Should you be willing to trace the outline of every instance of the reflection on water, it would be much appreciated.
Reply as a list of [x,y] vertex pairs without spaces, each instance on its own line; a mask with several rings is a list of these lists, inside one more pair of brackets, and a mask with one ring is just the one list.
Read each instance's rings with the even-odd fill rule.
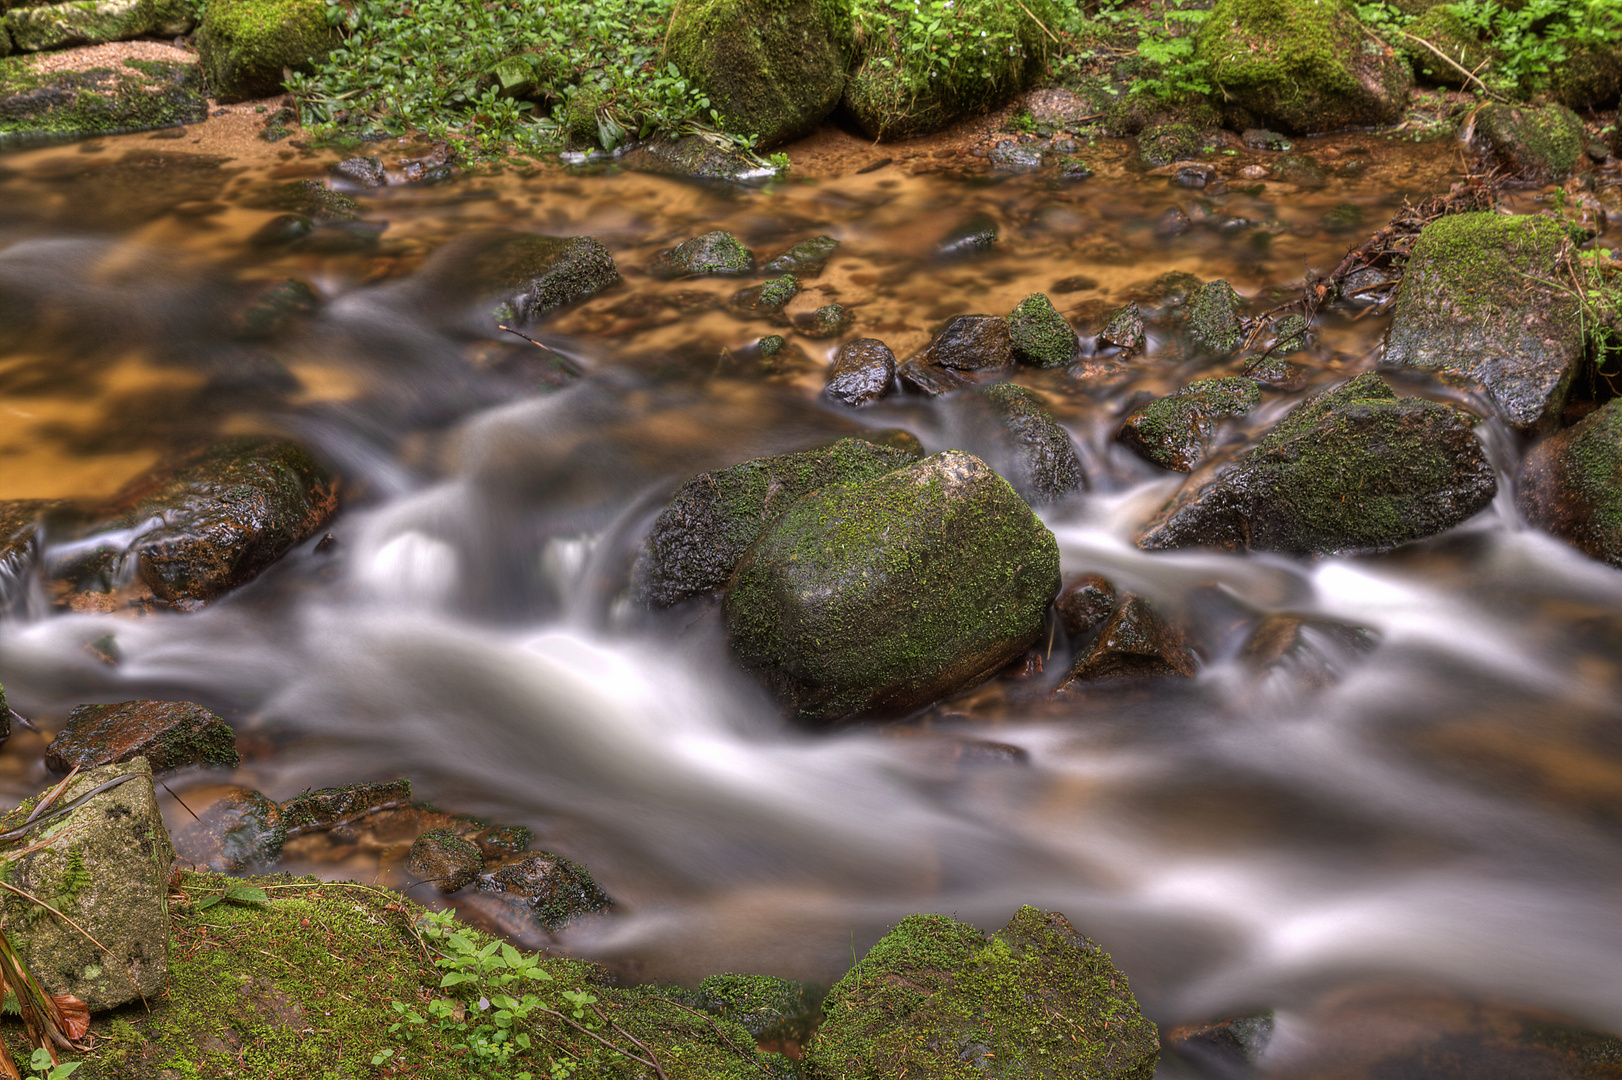
[[[1190,685],[1099,693],[1054,703],[1033,683],[999,682],[936,708],[909,733],[857,728],[817,735],[785,728],[758,687],[730,667],[715,620],[697,612],[653,622],[624,605],[620,592],[639,536],[675,484],[697,471],[874,427],[907,427],[933,452],[961,437],[950,405],[896,397],[856,414],[817,401],[831,342],[794,340],[805,360],[768,371],[719,367],[718,356],[781,328],[724,310],[738,280],[653,281],[641,269],[656,251],[709,228],[732,229],[762,256],[824,232],[842,245],[794,308],[839,302],[905,359],[951,314],[1003,312],[1040,289],[1082,329],[1170,269],[1229,280],[1249,297],[1334,265],[1351,241],[1319,223],[1337,206],[1355,205],[1370,223],[1444,177],[1416,155],[1312,193],[1281,185],[1203,194],[1120,173],[1068,188],[1034,177],[978,182],[880,172],[741,193],[633,175],[508,174],[359,194],[361,218],[388,226],[372,244],[267,249],[249,239],[274,213],[274,185],[320,173],[319,160],[252,169],[215,160],[124,161],[118,139],[98,156],[58,150],[13,156],[0,177],[0,498],[102,496],[173,447],[221,431],[275,426],[319,448],[350,480],[335,555],[303,546],[249,587],[195,615],[51,615],[24,596],[1,628],[3,679],[15,705],[54,727],[75,703],[160,695],[202,701],[252,737],[241,781],[282,799],[309,787],[403,774],[438,805],[535,828],[542,845],[586,862],[621,904],[619,915],[574,930],[568,948],[624,961],[639,977],[692,979],[719,970],[761,970],[827,981],[905,912],[943,910],[992,928],[1023,902],[1060,909],[1113,953],[1154,1018],[1171,1023],[1272,1005],[1297,1039],[1322,991],[1372,977],[1488,995],[1622,1029],[1621,577],[1518,523],[1507,483],[1521,449],[1501,431],[1483,431],[1501,474],[1499,502],[1453,533],[1385,557],[1327,561],[1138,552],[1131,532],[1178,483],[1110,441],[1133,395],[1232,370],[1184,358],[1165,340],[1113,382],[1022,370],[1075,434],[1094,489],[1081,506],[1050,518],[1068,575],[1094,571],[1156,600],[1194,626],[1203,670]],[[439,322],[411,276],[446,238],[494,227],[599,237],[612,249],[626,283],[531,330],[587,374],[575,382],[542,349]],[[1278,612],[1367,627],[1380,644],[1327,690],[1253,672],[1237,655],[1251,627]],[[1328,311],[1309,361],[1314,387],[1370,366],[1382,324],[1366,308]],[[970,262],[936,262],[934,242],[973,211],[999,222],[998,252]],[[242,315],[289,275],[310,284],[321,304],[263,332]],[[0,758],[12,793],[39,783],[36,742],[21,736]],[[1175,204],[1199,224],[1169,240],[1153,224]],[[1299,396],[1273,393],[1252,422],[1270,423]],[[110,632],[122,660],[110,667],[84,646]],[[1025,755],[964,753],[965,738],[1014,745]]]

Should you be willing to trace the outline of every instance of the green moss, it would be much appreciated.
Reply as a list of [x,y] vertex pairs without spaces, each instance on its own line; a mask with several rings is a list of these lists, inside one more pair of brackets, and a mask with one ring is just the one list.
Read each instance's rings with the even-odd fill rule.
[[1581,120],[1567,108],[1557,105],[1538,107],[1490,103],[1475,111],[1475,142],[1514,178],[1533,183],[1556,182],[1571,174],[1582,158],[1587,139]]
[[1216,280],[1203,285],[1190,296],[1185,316],[1190,336],[1196,343],[1213,352],[1224,354],[1233,352],[1240,345],[1241,329],[1238,311],[1242,299],[1226,280]]
[[1405,38],[1400,40],[1398,48],[1409,60],[1418,75],[1433,84],[1462,88],[1470,82],[1457,68],[1470,72],[1483,71],[1491,56],[1451,4],[1439,4],[1422,15],[1406,28],[1407,34],[1431,44],[1458,67],[1446,63],[1430,50]]
[[34,51],[131,39],[150,34],[172,35],[185,32],[195,22],[196,12],[189,0],[138,0],[132,3],[115,0],[66,0],[45,5],[13,6],[6,18],[11,38],[20,50]]
[[36,58],[25,54],[0,59],[0,146],[74,139],[167,127],[199,121],[206,117],[207,103],[203,93],[201,68],[195,64],[126,60],[123,65],[43,74],[36,70]]
[[700,984],[694,997],[701,1008],[724,1019],[737,1023],[758,1040],[804,1033],[813,999],[806,984],[773,976],[728,973],[706,977]]
[[1053,367],[1064,366],[1074,359],[1079,350],[1079,340],[1074,330],[1056,310],[1046,294],[1036,293],[1024,299],[1007,319],[1015,357],[1022,362],[1039,367]]
[[1613,549],[1610,560],[1616,560],[1617,537],[1622,535],[1622,402],[1614,401],[1587,418],[1574,428],[1566,452],[1563,472],[1575,506],[1587,510],[1586,531],[1596,537],[1606,537],[1606,549]]
[[1139,156],[1143,163],[1152,168],[1199,157],[1203,149],[1204,139],[1199,129],[1185,123],[1173,122],[1155,125],[1144,130],[1138,137]]
[[731,298],[730,305],[734,310],[746,316],[769,316],[778,314],[799,292],[799,282],[791,275],[783,275],[756,286],[739,291]]
[[670,278],[711,275],[734,276],[750,273],[755,267],[754,255],[737,237],[726,231],[716,230],[687,240],[673,248],[658,253],[648,268],[655,277]]
[[1147,459],[1165,468],[1186,472],[1201,460],[1210,448],[1218,418],[1246,414],[1260,402],[1261,388],[1249,378],[1227,377],[1197,381],[1168,396],[1142,406],[1127,417],[1117,437]]
[[268,96],[282,91],[282,70],[309,71],[337,42],[336,34],[326,19],[327,5],[321,0],[209,0],[196,40],[214,97],[226,103]]
[[361,784],[308,791],[281,804],[280,813],[282,822],[290,832],[309,831],[328,828],[345,821],[354,819],[381,808],[404,804],[410,801],[411,787],[409,779],[401,779],[379,783]]

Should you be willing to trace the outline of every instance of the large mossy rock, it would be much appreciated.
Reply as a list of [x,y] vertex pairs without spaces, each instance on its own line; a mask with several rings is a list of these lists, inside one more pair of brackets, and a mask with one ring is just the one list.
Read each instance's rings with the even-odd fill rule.
[[1587,139],[1581,119],[1569,109],[1561,105],[1535,106],[1489,103],[1479,108],[1474,115],[1472,143],[1482,155],[1508,178],[1536,185],[1558,182],[1569,176],[1582,161]]
[[766,526],[804,495],[833,483],[872,479],[917,461],[922,452],[877,445],[858,438],[847,438],[830,447],[750,460],[728,468],[695,476],[684,484],[655,521],[633,569],[632,596],[637,602],[664,608],[691,597],[705,595],[724,586],[746,550]]
[[195,42],[202,57],[211,90],[219,101],[227,103],[274,95],[283,89],[283,69],[309,70],[315,61],[322,59],[338,41],[335,30],[327,21],[327,4],[322,0],[209,0]]
[[977,457],[949,450],[868,481],[832,484],[794,504],[765,529],[738,565],[725,600],[726,623],[733,649],[744,666],[758,673],[781,702],[801,721],[830,723],[857,715],[900,716],[990,676],[1025,651],[1041,634],[1047,607],[1059,586],[1057,542],[1010,486]]
[[1614,400],[1577,423],[1536,445],[1524,459],[1517,484],[1517,506],[1532,524],[1560,538],[1594,558],[1622,570],[1622,400]]
[[619,283],[621,278],[611,253],[598,239],[582,236],[560,237],[499,230],[462,235],[436,250],[410,285],[423,310],[442,324],[493,331],[495,323],[530,323],[554,309],[589,298]]
[[[3,859],[7,882],[56,908],[83,930],[74,928],[26,898],[7,892],[0,904],[6,933],[25,963],[48,992],[75,995],[96,1011],[155,996],[164,984],[170,951],[167,887],[173,851],[155,800],[151,772],[144,757],[78,774],[41,818],[44,823],[24,836]],[[126,774],[132,778],[99,793],[61,818],[47,819],[52,808],[65,807],[104,783]],[[40,798],[34,796],[0,819],[0,832],[20,828]],[[106,947],[107,953],[86,938],[86,933]]]
[[106,43],[150,35],[168,37],[184,34],[195,26],[201,5],[194,0],[63,0],[53,3],[11,3],[3,21],[17,50],[30,51]]
[[1077,932],[1064,916],[1025,906],[989,940],[973,927],[941,915],[913,915],[894,928],[831,990],[824,1004],[825,1018],[806,1054],[813,1076],[858,1080],[911,1076],[942,1080],[1151,1080],[1160,1046],[1155,1025],[1142,1016],[1125,977],[1098,945]]
[[847,0],[692,0],[675,8],[666,37],[666,54],[692,85],[708,96],[727,130],[753,134],[762,149],[807,135],[834,110],[844,92],[847,45],[850,33],[850,12]]
[[1220,88],[1229,108],[1251,121],[1258,120],[1301,134],[1396,122],[1403,115],[1413,78],[1407,60],[1363,31],[1355,16],[1341,0],[1217,0],[1196,41],[1196,57],[1211,65],[1211,81]]
[[24,54],[0,59],[0,147],[35,142],[50,142],[169,127],[202,121],[208,115],[202,70],[193,57],[175,48],[172,60],[121,60],[99,54],[105,50],[87,50],[43,56]]
[[1585,348],[1578,299],[1561,285],[1560,255],[1571,235],[1566,228],[1542,216],[1516,217],[1482,212],[1445,216],[1424,227],[1409,260],[1386,341],[1383,366],[1428,370],[1448,381],[1486,392],[1508,423],[1522,432],[1550,429],[1558,421]]
[[[897,139],[936,131],[955,121],[993,107],[1033,84],[1045,68],[1050,41],[1046,29],[1060,25],[1052,0],[959,0],[944,18],[930,9],[902,10],[874,0],[858,0],[853,6],[853,32],[858,59],[846,86],[842,104],[863,131],[875,139]],[[960,50],[954,59],[947,54],[954,47]]]
[[1497,492],[1496,477],[1472,429],[1475,418],[1457,409],[1416,397],[1398,398],[1378,375],[1367,373],[1299,404],[1252,449],[1238,460],[1207,475],[1196,474],[1138,537],[1138,546],[1149,551],[1196,546],[1228,551],[1254,549],[1306,555],[1382,550],[1448,529],[1484,508]]

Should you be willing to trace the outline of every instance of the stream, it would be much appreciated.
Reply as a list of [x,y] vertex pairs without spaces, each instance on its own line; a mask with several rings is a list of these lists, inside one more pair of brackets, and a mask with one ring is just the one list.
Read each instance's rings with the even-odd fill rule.
[[[848,410],[819,397],[834,345],[728,311],[721,301],[760,278],[658,281],[642,270],[654,253],[711,228],[732,230],[762,258],[819,233],[841,245],[791,310],[838,302],[904,360],[953,314],[1004,313],[1039,290],[1084,334],[1085,369],[1102,316],[1170,270],[1229,280],[1257,311],[1289,298],[1308,267],[1324,273],[1399,207],[1459,178],[1453,145],[1392,143],[1360,133],[1303,141],[1325,160],[1370,159],[1318,189],[1276,182],[1192,190],[1136,170],[1125,152],[1100,146],[1093,179],[820,166],[763,189],[709,187],[630,172],[539,167],[359,191],[354,243],[292,249],[255,242],[278,184],[325,176],[332,153],[209,159],[188,143],[133,136],[0,155],[0,499],[103,497],[176,448],[220,432],[282,431],[315,450],[344,476],[335,548],[317,553],[313,537],[246,586],[195,613],[61,612],[36,588],[15,596],[0,625],[0,675],[13,706],[54,732],[77,704],[151,697],[197,701],[231,721],[245,752],[239,773],[171,782],[177,791],[226,779],[283,800],[306,789],[404,775],[420,800],[535,830],[537,845],[588,865],[619,907],[567,929],[557,946],[643,981],[693,981],[720,970],[765,972],[829,984],[904,914],[940,911],[995,930],[1023,903],[1061,911],[1112,954],[1150,1017],[1165,1026],[1275,1009],[1271,1073],[1332,1075],[1304,1062],[1346,1035],[1345,1008],[1382,1029],[1443,1030],[1452,1020],[1402,1002],[1478,1002],[1622,1032],[1622,576],[1522,523],[1512,476],[1525,446],[1505,427],[1478,429],[1500,478],[1497,502],[1457,529],[1380,556],[1320,559],[1138,551],[1133,533],[1181,483],[1112,439],[1129,402],[1239,367],[1194,360],[1160,337],[1117,378],[1018,368],[1073,434],[1092,488],[1079,503],[1042,514],[1059,541],[1064,577],[1097,572],[1179,614],[1201,641],[1197,678],[1054,700],[1044,692],[1068,662],[1055,654],[1038,680],[996,680],[900,725],[798,730],[729,658],[718,619],[695,608],[655,620],[624,599],[625,573],[654,514],[691,474],[876,428],[904,427],[935,453],[962,435],[950,403],[904,394]],[[436,317],[411,276],[450,237],[488,228],[596,237],[611,249],[625,282],[528,328],[552,353],[513,336],[470,334]],[[1324,689],[1281,675],[1258,678],[1237,659],[1245,628],[1276,612],[1367,627],[1379,644]],[[1272,424],[1304,395],[1374,367],[1387,315],[1367,302],[1321,313],[1299,392],[1270,391],[1229,445]],[[311,285],[321,306],[282,334],[250,341],[230,328],[242,295],[292,275]],[[46,783],[39,736],[19,732],[0,753],[0,794],[12,801]],[[936,258],[937,240],[977,212],[998,223],[995,250],[970,260]],[[765,372],[735,358],[770,332],[805,354]],[[376,855],[279,868],[372,880]],[[878,156],[845,135],[802,152]],[[1173,206],[1192,222],[1175,236],[1160,223]],[[116,666],[86,648],[112,633]]]

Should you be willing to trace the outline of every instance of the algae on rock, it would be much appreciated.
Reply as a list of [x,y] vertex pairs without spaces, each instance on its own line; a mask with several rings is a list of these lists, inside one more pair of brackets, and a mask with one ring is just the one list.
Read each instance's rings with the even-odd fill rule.
[[1528,521],[1598,560],[1622,570],[1622,400],[1613,400],[1572,427],[1562,430],[1534,447],[1523,461],[1518,483],[1517,505]]
[[327,4],[322,0],[209,0],[196,40],[214,95],[222,104],[269,96],[283,89],[283,69],[309,70],[314,62],[323,58],[337,42],[337,34],[327,20]]
[[42,70],[43,58],[28,54],[0,58],[0,146],[34,142],[55,141],[168,127],[201,121],[208,114],[201,66],[175,49],[176,61],[126,59],[120,63],[97,63],[90,58],[95,49],[79,54],[51,54],[51,70]]

